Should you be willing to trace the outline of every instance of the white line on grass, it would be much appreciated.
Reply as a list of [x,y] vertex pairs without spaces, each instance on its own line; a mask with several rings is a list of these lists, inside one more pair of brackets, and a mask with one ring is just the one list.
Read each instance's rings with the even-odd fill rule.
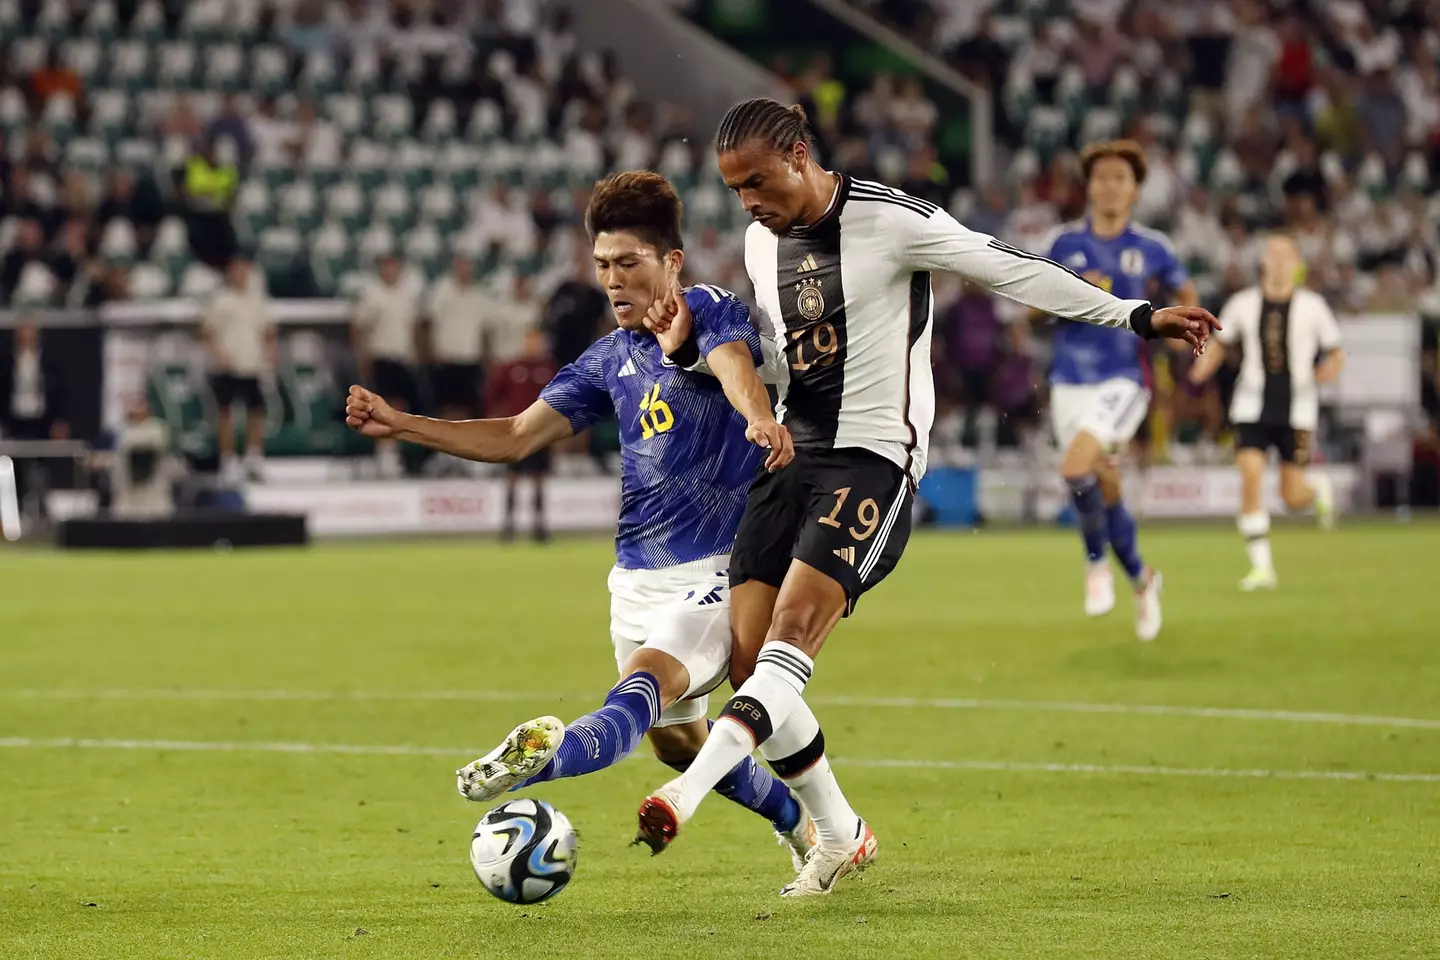
[[[876,759],[835,758],[833,762],[844,766],[887,769],[913,769],[1037,773],[1071,773],[1118,776],[1142,776],[1330,781],[1374,781],[1383,782],[1440,784],[1440,774],[1318,770],[1283,770],[1169,767],[1153,765],[1119,765],[970,760]],[[472,756],[481,751],[477,748],[400,745],[369,745],[260,741],[217,741],[12,737],[0,739],[0,749],[78,749],[155,751],[234,752],[411,756]]]
[[[807,698],[812,704],[868,708],[1010,711],[1040,713],[1072,713],[1163,716],[1359,726],[1375,726],[1440,730],[1440,719],[1287,710],[1199,706],[995,699],[831,696]],[[0,695],[33,700],[309,701],[484,702],[533,702],[600,697],[600,692],[576,693],[464,690],[377,691],[371,690],[336,691],[269,689],[82,689],[38,688],[0,691]]]

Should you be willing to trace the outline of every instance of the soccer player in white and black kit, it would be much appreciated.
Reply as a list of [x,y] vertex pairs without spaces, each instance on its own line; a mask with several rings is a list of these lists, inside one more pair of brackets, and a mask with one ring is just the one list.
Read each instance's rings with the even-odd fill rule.
[[1241,365],[1231,404],[1231,418],[1236,427],[1236,463],[1242,479],[1241,510],[1237,523],[1246,544],[1252,570],[1240,581],[1241,590],[1273,589],[1277,584],[1269,540],[1270,517],[1264,506],[1262,479],[1272,446],[1280,457],[1280,495],[1288,511],[1301,511],[1313,507],[1323,528],[1332,525],[1334,513],[1333,492],[1327,476],[1307,475],[1313,433],[1318,423],[1317,385],[1337,379],[1343,362],[1338,324],[1321,294],[1301,287],[1305,267],[1293,238],[1277,233],[1266,240],[1262,255],[1260,284],[1235,293],[1221,312],[1224,328],[1215,345],[1192,369],[1191,380],[1203,384],[1223,361],[1227,347],[1239,344],[1242,350]]
[[756,748],[791,783],[817,825],[818,844],[798,877],[782,894],[827,893],[837,879],[869,862],[876,850],[875,836],[834,789],[822,796],[795,784],[824,760],[824,737],[801,697],[820,647],[839,620],[897,564],[909,535],[913,489],[923,473],[935,402],[930,362],[931,270],[949,271],[1050,314],[1131,330],[1142,336],[1181,337],[1200,350],[1217,321],[1198,306],[1153,310],[1148,301],[1120,301],[1059,265],[967,230],[940,208],[891,188],[828,171],[815,160],[803,110],[758,98],[734,106],[720,124],[715,143],[721,175],[754,220],[746,235],[745,265],[756,290],[762,334],[788,361],[777,412],[795,440],[796,458],[788,470],[755,479],[731,557],[733,654],[731,680],[737,688],[691,768],[641,803],[638,836],[658,851],[674,837],[715,781]]

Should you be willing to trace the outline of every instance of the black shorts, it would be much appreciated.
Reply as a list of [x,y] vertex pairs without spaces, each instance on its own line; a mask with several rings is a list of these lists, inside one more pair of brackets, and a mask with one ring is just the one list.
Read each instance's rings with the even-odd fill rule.
[[431,385],[436,405],[442,408],[455,407],[471,413],[478,408],[481,372],[478,364],[442,363],[431,369]]
[[417,410],[417,390],[414,376],[410,368],[405,364],[391,360],[375,359],[372,365],[373,391],[393,405],[399,405],[410,411]]
[[911,532],[913,497],[908,478],[900,467],[875,453],[857,449],[798,450],[794,462],[773,474],[761,471],[752,484],[731,555],[730,582],[733,587],[753,579],[779,588],[793,559],[801,561],[839,582],[847,594],[846,616],[852,612],[861,595],[883,579],[897,565]]
[[247,411],[259,411],[264,409],[264,401],[258,378],[222,373],[211,377],[211,388],[218,406],[226,409],[238,401]]
[[550,447],[545,447],[522,460],[507,465],[507,472],[514,476],[539,476],[548,474],[551,470],[552,456]]
[[1256,449],[1267,452],[1273,446],[1278,452],[1282,463],[1304,466],[1309,465],[1311,449],[1311,432],[1297,429],[1283,424],[1241,423],[1236,425],[1237,434],[1236,449]]

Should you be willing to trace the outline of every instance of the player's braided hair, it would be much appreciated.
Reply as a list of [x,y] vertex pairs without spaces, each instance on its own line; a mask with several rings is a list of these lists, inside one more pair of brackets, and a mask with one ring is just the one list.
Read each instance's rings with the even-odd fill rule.
[[804,109],[800,105],[788,106],[770,98],[754,98],[740,103],[731,108],[722,120],[716,134],[714,144],[717,154],[735,150],[751,140],[759,140],[779,153],[788,152],[796,142],[803,142],[808,146],[813,146],[813,137]]

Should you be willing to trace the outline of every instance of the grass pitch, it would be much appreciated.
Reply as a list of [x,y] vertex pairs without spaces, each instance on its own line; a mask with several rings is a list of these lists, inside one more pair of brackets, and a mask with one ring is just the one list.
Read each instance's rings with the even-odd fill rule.
[[917,535],[899,569],[830,640],[810,689],[846,792],[878,831],[882,861],[821,901],[780,901],[789,863],[759,819],[712,797],[674,848],[655,860],[629,845],[637,801],[670,773],[650,757],[534,792],[567,812],[582,833],[578,875],[552,904],[518,909],[488,898],[469,872],[465,847],[480,810],[454,794],[452,772],[526,717],[551,711],[568,720],[593,706],[614,677],[604,584],[609,544],[577,540],[542,549],[467,542],[329,546],[298,552],[136,555],[0,554],[0,958],[297,958],[1044,957],[1067,958],[1433,957],[1440,953],[1440,602],[1440,526],[1358,526],[1327,537],[1297,527],[1276,533],[1279,593],[1240,595],[1243,550],[1232,530],[1168,528],[1141,532],[1146,555],[1167,573],[1166,630],[1153,646],[1134,641],[1128,597],[1103,621],[1081,616],[1080,547],[1070,533]]

